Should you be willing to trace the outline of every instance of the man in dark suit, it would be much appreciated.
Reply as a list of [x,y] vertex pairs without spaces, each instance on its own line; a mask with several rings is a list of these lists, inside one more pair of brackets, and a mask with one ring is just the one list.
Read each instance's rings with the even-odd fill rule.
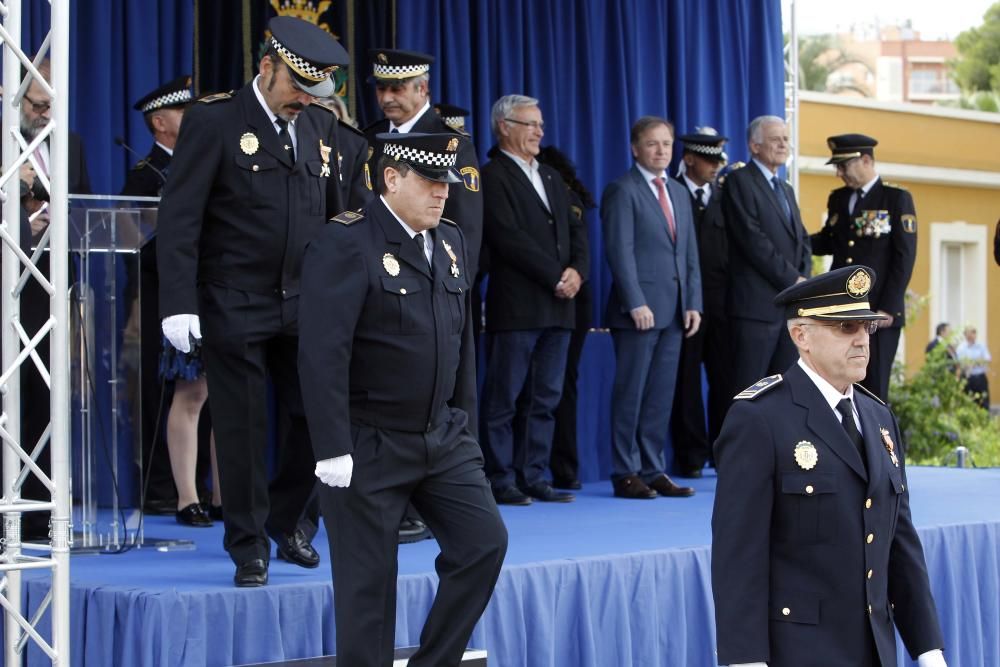
[[458,665],[474,626],[490,598],[506,550],[507,534],[483,472],[483,459],[468,417],[476,407],[475,362],[468,308],[472,280],[460,224],[440,217],[450,189],[463,181],[455,166],[461,139],[453,134],[378,134],[380,198],[358,213],[347,211],[335,217],[308,249],[303,267],[299,365],[308,422],[317,459],[316,472],[332,558],[338,664],[373,667],[392,664],[395,620],[396,537],[400,520],[411,500],[430,526],[442,549],[436,564],[439,590],[422,632],[419,650],[408,660],[410,666]]
[[[336,115],[329,109],[310,102],[333,92],[332,71],[348,62],[346,51],[325,31],[300,19],[279,16],[270,21],[271,37],[256,78],[237,93],[209,96],[186,112],[160,208],[158,254],[163,335],[178,349],[186,352],[205,329],[203,350],[217,449],[226,530],[225,545],[237,567],[235,581],[238,586],[265,585],[270,553],[269,537],[278,543],[278,557],[306,567],[316,567],[320,559],[297,524],[314,486],[312,476],[313,458],[303,412],[296,362],[298,351],[298,301],[301,264],[305,247],[335,212],[364,205],[357,193],[365,192],[363,170],[342,174]],[[267,438],[266,382],[269,376],[290,422],[285,463],[269,489],[265,461]]]
[[759,116],[748,127],[748,141],[753,163],[730,174],[723,189],[723,207],[729,244],[729,277],[726,307],[730,317],[730,346],[733,362],[733,387],[744,387],[765,375],[783,371],[795,358],[795,349],[785,333],[781,309],[772,304],[774,296],[783,289],[808,277],[811,272],[811,255],[809,237],[803,225],[793,190],[777,173],[789,156],[788,130],[785,121],[775,116]]
[[[728,328],[726,323],[727,241],[721,205],[721,192],[715,181],[726,160],[724,145],[727,139],[712,128],[706,127],[680,137],[683,147],[683,172],[677,179],[689,193],[698,248],[704,310],[700,326],[695,334],[683,339],[671,420],[671,429],[675,465],[681,476],[699,478],[711,454],[711,444],[717,436],[733,393],[729,384],[731,368],[728,358]],[[701,367],[704,362],[708,379],[708,427],[706,431],[705,401],[703,396]]]
[[[448,132],[468,138],[467,132],[449,124],[431,107],[429,72],[435,58],[425,53],[377,48],[369,53],[372,62],[377,101],[385,117],[367,127],[364,131],[371,144],[377,133],[404,133],[409,132],[434,133]],[[475,273],[478,269],[479,250],[482,243],[483,198],[480,189],[479,161],[472,141],[462,141],[457,168],[463,179],[463,187],[453,187],[449,193],[444,216],[462,225],[470,257],[470,269]],[[375,172],[375,163],[369,159],[369,169]]]
[[783,375],[767,376],[737,395],[715,446],[718,479],[712,524],[712,577],[720,665],[749,666],[849,665],[853,667],[896,667],[895,629],[921,667],[943,667],[942,640],[920,542],[911,519],[901,436],[896,418],[884,403],[858,383],[866,374],[870,336],[884,316],[872,310],[869,298],[876,275],[865,266],[838,269],[783,290],[774,300],[787,319],[787,330],[800,356]]
[[617,363],[612,396],[612,481],[616,497],[648,500],[659,495],[677,497],[694,495],[694,488],[677,486],[665,473],[666,465],[663,449],[668,435],[682,338],[698,333],[702,300],[697,241],[691,211],[690,195],[681,184],[665,176],[672,156],[674,128],[666,119],[647,115],[634,123],[629,137],[635,163],[631,170],[607,186],[601,199],[601,218],[607,256],[614,282],[607,305],[605,320],[612,333]]
[[874,138],[860,134],[847,134],[829,137],[827,143],[833,155],[827,163],[834,165],[845,186],[831,192],[828,200],[826,226],[811,237],[812,252],[817,255],[833,255],[832,268],[861,264],[872,267],[881,278],[878,289],[873,292],[870,299],[874,309],[887,318],[872,338],[870,362],[867,374],[862,384],[884,401],[888,399],[888,391],[892,365],[897,349],[901,330],[905,323],[905,294],[915,262],[917,242],[917,222],[913,200],[908,190],[882,181],[876,171],[873,151],[878,142]]
[[[490,121],[500,149],[483,170],[485,240],[490,248],[490,274],[487,292],[487,328],[491,346],[483,398],[487,471],[498,503],[525,505],[534,500],[569,503],[575,496],[554,489],[544,475],[550,458],[554,427],[554,413],[560,399],[571,331],[575,324],[574,298],[587,275],[588,260],[585,231],[572,216],[566,187],[557,171],[537,161],[544,124],[536,99],[520,95],[506,95],[493,104]],[[524,415],[516,443],[514,427],[518,396],[523,392]]]
[[[141,440],[145,496],[143,500],[145,511],[158,514],[173,514],[177,508],[177,493],[172,476],[168,451],[161,434],[156,433],[159,415],[161,424],[166,421],[168,403],[163,405],[162,384],[159,374],[159,362],[162,345],[159,324],[158,278],[156,268],[156,236],[141,245],[138,269],[142,276],[140,281],[133,266],[128,267],[127,301],[133,303],[141,286],[140,312],[131,314],[140,318],[140,363],[138,380],[141,386]],[[135,103],[134,109],[142,113],[144,122],[155,141],[146,157],[135,164],[127,175],[121,196],[159,197],[165,184],[184,111],[193,100],[190,75],[182,75],[150,92]]]

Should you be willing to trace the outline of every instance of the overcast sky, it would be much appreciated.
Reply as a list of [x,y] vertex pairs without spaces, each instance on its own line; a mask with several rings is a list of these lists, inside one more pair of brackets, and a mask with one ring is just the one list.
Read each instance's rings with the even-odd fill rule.
[[[888,25],[901,24],[910,19],[915,30],[919,31],[923,39],[953,39],[962,31],[982,24],[982,18],[985,12],[996,0],[952,0],[943,2],[926,0],[796,0],[796,12],[800,34],[836,33],[848,30],[852,24],[860,23]],[[790,0],[782,0],[785,30],[790,29],[789,16]]]

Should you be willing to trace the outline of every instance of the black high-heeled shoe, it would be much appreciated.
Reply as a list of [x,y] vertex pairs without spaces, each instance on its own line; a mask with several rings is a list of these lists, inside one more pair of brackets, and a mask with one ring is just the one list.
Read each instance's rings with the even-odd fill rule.
[[213,522],[204,509],[199,503],[193,503],[174,513],[176,520],[179,524],[195,527],[209,527],[213,526]]

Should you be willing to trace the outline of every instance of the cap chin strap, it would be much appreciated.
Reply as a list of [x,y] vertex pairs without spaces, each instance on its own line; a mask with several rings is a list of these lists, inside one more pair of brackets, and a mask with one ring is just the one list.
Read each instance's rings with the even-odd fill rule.
[[809,317],[839,313],[864,309],[871,310],[869,302],[854,302],[856,303],[841,304],[811,308],[800,308],[797,312],[798,316],[803,317]]

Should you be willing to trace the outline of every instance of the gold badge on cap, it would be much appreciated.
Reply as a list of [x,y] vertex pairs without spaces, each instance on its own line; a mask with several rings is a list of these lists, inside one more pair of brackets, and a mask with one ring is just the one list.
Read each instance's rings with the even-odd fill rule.
[[868,273],[864,270],[859,268],[848,278],[846,285],[846,290],[849,295],[856,298],[863,297],[867,295],[871,287],[871,279]]
[[240,149],[247,155],[252,155],[256,153],[260,145],[259,139],[251,132],[246,132],[240,138]]
[[388,57],[383,53],[378,53],[376,57],[377,60],[380,64],[384,64],[382,65],[388,64]]
[[889,430],[884,427],[880,427],[880,432],[882,436],[883,442],[889,454],[892,463],[897,467],[899,467],[899,461],[894,449],[894,444],[891,438]]
[[451,138],[448,143],[446,147],[446,151],[450,152],[454,152],[458,149],[459,140],[456,138]]
[[442,243],[445,250],[451,261],[450,271],[453,277],[458,278],[460,275],[460,271],[457,264],[457,257],[449,243],[442,239]]
[[390,253],[385,253],[382,259],[383,267],[390,276],[395,277],[399,275],[400,271],[400,265],[397,259]]
[[330,177],[329,160],[332,147],[325,145],[321,138],[319,141],[319,150],[323,164],[321,166],[320,177]]
[[815,446],[809,441],[803,440],[796,444],[794,451],[794,457],[797,464],[804,470],[811,470],[817,465],[818,459],[818,452]]

